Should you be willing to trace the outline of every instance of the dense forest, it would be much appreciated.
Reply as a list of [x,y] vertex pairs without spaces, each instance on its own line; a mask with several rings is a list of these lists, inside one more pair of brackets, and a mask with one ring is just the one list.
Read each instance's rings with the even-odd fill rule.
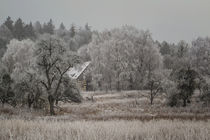
[[20,18],[15,21],[8,17],[0,27],[0,100],[3,105],[7,103],[13,106],[21,106],[26,104],[30,107],[37,108],[41,108],[49,102],[51,115],[55,114],[54,109],[54,105],[60,101],[68,101],[81,102],[82,98],[79,93],[75,83],[65,74],[69,69],[75,65],[87,61],[91,61],[91,64],[85,74],[87,78],[87,89],[92,91],[101,90],[107,91],[114,90],[149,90],[150,101],[152,105],[155,97],[159,94],[166,93],[169,106],[185,106],[190,103],[190,98],[197,89],[199,92],[200,101],[206,104],[210,101],[210,38],[206,37],[199,37],[190,43],[183,40],[176,44],[164,41],[160,42],[153,39],[150,31],[141,30],[129,25],[107,30],[101,32],[92,30],[88,23],[83,27],[79,27],[73,24],[67,29],[62,22],[57,29],[51,19],[46,23],[34,22],[26,23]]

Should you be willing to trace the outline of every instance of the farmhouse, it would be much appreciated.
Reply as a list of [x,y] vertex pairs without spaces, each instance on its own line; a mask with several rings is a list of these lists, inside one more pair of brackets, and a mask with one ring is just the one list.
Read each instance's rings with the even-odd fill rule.
[[91,62],[90,61],[86,61],[88,62],[85,62],[81,64],[79,64],[71,68],[70,69],[67,73],[68,75],[71,79],[76,81],[78,85],[81,90],[86,91],[87,89],[87,83],[85,74],[84,74]]

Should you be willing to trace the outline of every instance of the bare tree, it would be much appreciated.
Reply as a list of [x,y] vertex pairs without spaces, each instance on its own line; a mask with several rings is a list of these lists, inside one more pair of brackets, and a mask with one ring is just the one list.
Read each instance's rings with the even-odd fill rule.
[[162,90],[163,76],[162,74],[158,73],[151,73],[150,79],[148,79],[146,83],[146,87],[145,88],[149,90],[149,94],[150,104],[153,105],[154,98],[157,97],[157,96],[160,92]]
[[36,52],[37,58],[37,65],[40,71],[39,71],[41,75],[40,80],[40,81],[45,89],[48,96],[48,99],[50,107],[50,114],[53,115],[55,114],[54,109],[54,104],[56,100],[60,96],[61,92],[58,90],[60,90],[63,79],[64,78],[66,73],[74,64],[79,62],[79,59],[77,55],[71,52],[61,39],[59,39],[55,36],[45,35],[37,44],[37,48]]

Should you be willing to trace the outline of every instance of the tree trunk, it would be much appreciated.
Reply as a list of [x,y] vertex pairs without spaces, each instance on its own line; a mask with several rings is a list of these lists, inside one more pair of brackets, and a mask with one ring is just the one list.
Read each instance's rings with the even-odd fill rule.
[[153,89],[152,91],[153,87],[153,85],[152,83],[150,90],[150,104],[153,105],[153,101],[154,97],[153,94]]
[[110,76],[109,77],[109,90],[113,89],[112,88],[112,84],[111,86],[112,83],[112,80]]
[[153,105],[153,99],[154,99],[152,95],[151,94],[150,100],[150,104]]
[[108,87],[106,85],[106,93],[108,93]]
[[55,99],[54,98],[51,94],[50,96],[49,94],[48,99],[50,107],[50,115],[55,115],[54,106]]
[[57,98],[55,102],[56,106],[58,106],[58,100]]
[[183,99],[183,107],[186,107],[186,99]]
[[30,94],[28,96],[28,105],[29,109],[30,109],[34,101],[34,96]]
[[30,102],[28,102],[28,104],[29,110],[31,107],[32,103]]
[[118,79],[117,84],[117,91],[118,91],[122,90],[120,88],[120,83]]

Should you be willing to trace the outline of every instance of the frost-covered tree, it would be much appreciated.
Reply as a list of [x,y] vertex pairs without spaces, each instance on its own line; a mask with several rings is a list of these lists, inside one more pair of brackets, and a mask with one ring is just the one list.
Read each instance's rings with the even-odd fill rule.
[[151,73],[150,79],[148,79],[145,85],[145,88],[149,90],[149,94],[150,104],[153,105],[153,100],[154,102],[155,96],[156,98],[162,89],[163,91],[163,86],[164,78],[162,73],[160,72],[155,72]]
[[44,29],[42,29],[44,33],[53,34],[54,34],[54,31],[55,27],[51,18],[50,20],[47,24],[45,23],[44,22],[43,28]]
[[[10,42],[7,46],[7,50],[2,59],[3,62],[7,68],[9,74],[11,74],[12,78],[14,78],[18,81],[24,77],[20,74],[22,74],[25,72],[23,71],[32,70],[29,66],[33,65],[35,60],[34,55],[35,43],[32,41],[28,39],[28,40],[19,41],[15,39],[14,39],[10,41]],[[14,76],[13,75],[14,73]]]
[[41,23],[38,21],[36,21],[33,26],[34,30],[36,34],[42,34],[43,32]]
[[75,63],[78,63],[79,59],[77,55],[75,53],[71,52],[67,46],[64,42],[64,41],[56,37],[57,36],[44,35],[41,40],[37,43],[36,48],[37,61],[36,62],[38,70],[39,68],[40,77],[40,81],[42,84],[43,88],[45,88],[45,91],[48,96],[48,99],[50,107],[50,111],[51,115],[55,115],[54,108],[54,104],[56,100],[60,98],[61,94],[60,89],[64,79],[66,73],[70,68],[74,66]]
[[166,69],[170,69],[172,70],[172,74],[177,72],[178,71],[182,68],[185,69],[189,67],[192,67],[192,60],[190,52],[190,45],[184,41],[183,40],[181,41],[177,44],[172,44],[171,47],[171,54],[164,55],[163,58],[164,68]]
[[187,69],[182,68],[176,73],[175,77],[176,83],[177,81],[177,85],[179,100],[180,98],[183,102],[183,106],[184,108],[187,104],[187,101],[189,101],[191,96],[193,95],[194,91],[196,88],[196,78],[198,77],[198,73],[194,70],[192,68],[188,67]]
[[7,28],[8,27],[4,24],[0,26],[0,59],[2,57],[6,50],[6,44],[10,42],[9,41],[13,38],[12,32]]
[[0,76],[0,101],[2,104],[3,106],[6,102],[7,103],[14,106],[16,105],[15,100],[15,95],[13,91],[12,90],[12,84],[13,82],[10,76],[10,75],[5,73],[1,78]]
[[0,37],[1,39],[7,41],[5,42],[9,42],[13,37],[12,33],[8,28],[7,26],[3,24],[3,25],[0,26]]
[[70,34],[71,38],[69,41],[69,45],[71,49],[71,50],[76,51],[81,47],[84,45],[88,44],[91,41],[92,33],[90,29],[82,28],[80,28],[76,33],[73,25],[70,30]]
[[188,45],[185,41],[182,40],[178,43],[177,48],[178,46],[177,50],[178,48],[177,52],[177,56],[180,58],[182,58],[186,56],[188,52],[188,48],[189,50]]
[[72,24],[70,30],[70,37],[73,38],[75,36],[76,32],[76,28],[74,24]]
[[77,50],[79,56],[81,57],[83,61],[90,61],[91,60],[89,52],[88,48],[89,49],[87,45],[85,45],[79,49],[78,48],[78,52]]
[[169,44],[165,41],[164,41],[161,43],[160,52],[163,56],[164,55],[171,54],[171,51],[170,44]]
[[6,46],[7,42],[4,40],[0,39],[0,60],[4,54],[6,50]]
[[26,40],[19,41],[13,38],[7,46],[7,50],[2,59],[5,69],[7,73],[11,78],[14,82],[13,83],[13,89],[12,89],[15,94],[15,98],[16,102],[24,102],[25,95],[26,93],[32,95],[36,96],[36,93],[34,89],[37,88],[36,84],[34,83],[35,81],[36,70],[35,63],[36,57],[34,56],[35,44],[33,41],[29,40],[30,39]]
[[21,18],[17,19],[17,20],[14,25],[13,33],[15,38],[19,40],[23,40],[25,37],[24,26],[25,26]]
[[8,16],[6,20],[3,24],[3,25],[7,26],[7,27],[13,34],[13,22],[11,18],[11,17]]
[[96,89],[101,89],[102,71],[102,55],[101,50],[99,45],[96,44],[99,44],[99,36],[95,34],[94,36],[93,34],[93,41],[89,44],[88,49],[89,47],[89,53],[91,57],[92,65],[91,70],[91,74],[93,78],[92,84],[95,90]]
[[150,36],[149,32],[141,31],[131,26],[123,26],[125,27],[113,29],[109,31],[105,31],[101,33],[95,33],[92,37],[92,42],[88,46],[88,51],[90,55],[93,66],[93,70],[94,76],[98,75],[102,78],[94,78],[97,79],[101,79],[97,83],[102,86],[111,88],[119,90],[123,88],[124,89],[132,89],[136,88],[140,86],[143,87],[143,81],[150,77],[150,73],[161,67],[162,59],[161,54],[160,56],[159,50],[155,43]]
[[71,83],[70,79],[66,79],[67,75],[65,75],[66,71],[76,63],[78,62],[78,56],[74,53],[72,53],[64,42],[64,41],[55,36],[47,35],[43,35],[39,41],[35,44],[32,40],[25,40],[19,41],[14,39],[8,44],[8,48],[2,59],[4,65],[6,70],[13,81],[13,91],[15,95],[15,101],[21,103],[27,101],[30,108],[33,103],[34,107],[38,106],[39,100],[48,100],[50,104],[50,108],[51,114],[54,114],[54,104],[56,100],[68,101],[68,99],[77,102],[81,101],[81,97],[78,95],[80,91],[71,89],[66,83]]
[[67,35],[67,31],[63,23],[61,23],[59,29],[56,30],[56,33],[58,36],[63,38],[64,37]]
[[199,38],[195,40],[192,43],[191,53],[193,64],[193,65],[199,72],[200,73],[204,76],[208,76],[210,73],[210,62],[209,64],[210,58],[210,38]]
[[36,36],[35,37],[35,32],[32,24],[30,21],[30,23],[25,25],[24,30],[25,37],[30,39],[34,40]]

